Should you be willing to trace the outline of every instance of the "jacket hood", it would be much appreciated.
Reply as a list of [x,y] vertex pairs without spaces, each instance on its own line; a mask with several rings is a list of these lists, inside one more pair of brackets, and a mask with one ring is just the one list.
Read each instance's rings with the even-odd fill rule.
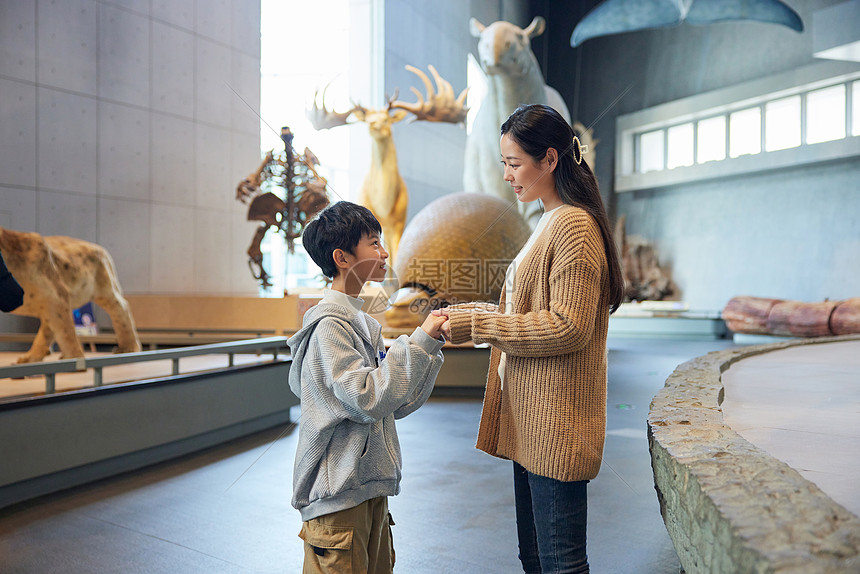
[[[299,397],[301,397],[301,369],[313,331],[322,319],[332,317],[342,320],[350,324],[355,331],[364,338],[364,327],[359,322],[359,318],[341,305],[322,301],[312,307],[304,314],[302,328],[286,341],[291,349],[292,362],[289,375],[289,382],[291,390]],[[368,327],[370,331],[371,340],[367,340],[368,344],[372,345],[374,340],[378,340],[382,327],[375,321],[368,321]]]

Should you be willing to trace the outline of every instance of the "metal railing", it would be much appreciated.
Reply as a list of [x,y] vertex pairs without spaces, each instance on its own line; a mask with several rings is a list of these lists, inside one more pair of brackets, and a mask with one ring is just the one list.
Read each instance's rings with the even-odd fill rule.
[[273,360],[277,360],[279,352],[285,352],[287,348],[287,337],[267,337],[248,340],[201,345],[179,348],[127,353],[101,357],[69,359],[42,363],[33,363],[0,367],[0,379],[11,378],[22,378],[30,376],[45,376],[46,394],[54,394],[56,386],[56,374],[80,372],[90,369],[94,370],[94,387],[101,387],[103,380],[103,368],[117,365],[162,360],[172,360],[172,375],[179,375],[179,359],[187,357],[216,354],[228,354],[228,366],[234,366],[234,354],[269,351],[273,354]]

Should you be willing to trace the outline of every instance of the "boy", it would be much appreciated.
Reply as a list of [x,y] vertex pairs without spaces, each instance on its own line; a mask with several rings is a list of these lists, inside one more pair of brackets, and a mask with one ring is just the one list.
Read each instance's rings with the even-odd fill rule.
[[428,399],[443,361],[441,329],[446,317],[431,315],[409,336],[401,335],[391,346],[386,356],[379,322],[360,310],[363,302],[358,296],[366,281],[384,281],[388,254],[380,243],[381,225],[367,208],[343,200],[326,208],[304,230],[302,240],[307,252],[326,276],[334,280],[320,302],[305,313],[301,330],[289,339],[293,360],[289,377],[291,390],[301,399],[301,415],[293,484],[292,505],[301,512],[303,525],[299,535],[305,542],[304,573],[392,572],[394,561],[387,497],[398,494],[402,461],[394,421],[415,411]]

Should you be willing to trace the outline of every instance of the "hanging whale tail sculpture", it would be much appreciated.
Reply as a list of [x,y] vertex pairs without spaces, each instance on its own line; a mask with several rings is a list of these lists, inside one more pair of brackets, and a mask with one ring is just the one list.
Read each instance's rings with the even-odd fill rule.
[[804,28],[801,18],[790,6],[779,0],[605,0],[585,16],[576,26],[571,36],[570,45],[575,48],[588,40],[596,37],[647,29],[675,26],[685,22],[696,25],[705,25],[721,21],[750,20],[786,26],[801,33]]

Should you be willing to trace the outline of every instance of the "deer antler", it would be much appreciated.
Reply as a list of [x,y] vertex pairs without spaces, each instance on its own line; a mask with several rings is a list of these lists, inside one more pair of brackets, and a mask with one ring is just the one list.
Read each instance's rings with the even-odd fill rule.
[[336,112],[325,107],[325,95],[328,85],[322,91],[321,106],[317,105],[319,90],[316,90],[314,94],[313,107],[306,110],[306,116],[311,123],[315,130],[328,129],[339,126],[348,124],[347,118],[354,112],[362,108],[357,105],[345,112]]
[[411,87],[411,91],[416,94],[419,102],[409,103],[398,101],[389,102],[389,108],[397,108],[406,110],[412,113],[416,120],[421,120],[437,122],[460,123],[465,121],[468,110],[465,106],[465,100],[468,91],[468,87],[463,90],[455,100],[452,85],[442,78],[432,65],[427,66],[436,83],[435,91],[429,78],[423,71],[407,64],[406,69],[418,75],[424,83],[427,93],[426,101],[418,89]]
[[386,100],[386,106],[384,110],[389,111],[398,103],[397,99],[399,95],[399,88],[395,88],[393,95],[389,97],[387,93],[385,94]]

